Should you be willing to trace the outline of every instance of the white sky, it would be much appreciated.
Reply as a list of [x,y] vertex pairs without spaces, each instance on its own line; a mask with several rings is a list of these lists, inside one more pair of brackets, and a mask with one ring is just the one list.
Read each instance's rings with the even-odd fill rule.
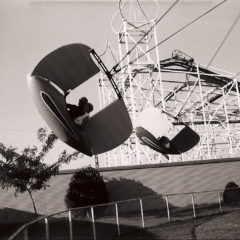
[[[14,0],[0,0],[0,68],[1,72],[0,87],[0,141],[7,145],[17,146],[19,150],[28,145],[37,145],[36,130],[40,127],[46,126],[37,111],[28,92],[26,81],[26,75],[31,72],[37,63],[49,52],[63,45],[77,42],[89,45],[99,53],[103,52],[107,37],[117,51],[117,39],[111,28],[111,20],[118,8],[118,1],[72,1]],[[160,59],[169,58],[173,49],[179,49],[191,56],[200,63],[207,64],[215,52],[225,35],[240,12],[240,0],[230,0],[214,11],[160,46]],[[161,40],[177,30],[190,21],[221,1],[214,1],[199,0],[191,1],[184,0],[177,4],[175,8],[158,24],[158,39]],[[240,53],[240,21],[235,27],[214,61],[212,65],[221,69],[232,72],[240,72],[240,63],[239,59]],[[62,143],[58,143],[47,159],[48,163],[54,161],[63,148],[72,150]],[[89,164],[94,164],[94,158],[83,157],[85,158],[74,162],[64,168],[74,168]],[[93,85],[87,85],[84,91],[92,92],[90,99],[96,106],[98,100]],[[144,1],[143,5],[150,17],[155,14],[155,4]],[[174,2],[165,0],[159,1],[160,15]],[[114,26],[119,26],[116,21]]]

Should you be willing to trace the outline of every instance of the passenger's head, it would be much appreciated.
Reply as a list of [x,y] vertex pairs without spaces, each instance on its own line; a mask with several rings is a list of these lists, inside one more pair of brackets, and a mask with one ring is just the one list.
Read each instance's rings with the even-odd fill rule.
[[79,99],[78,105],[83,105],[87,103],[88,103],[88,99],[85,97],[83,97]]
[[93,112],[93,105],[90,103],[86,103],[84,107],[84,112],[87,113],[85,112],[90,113],[92,110]]
[[170,148],[170,141],[167,137],[163,136],[162,139],[162,145],[166,148]]
[[166,148],[170,148],[170,141],[167,137],[163,136],[159,139],[159,141],[160,145]]

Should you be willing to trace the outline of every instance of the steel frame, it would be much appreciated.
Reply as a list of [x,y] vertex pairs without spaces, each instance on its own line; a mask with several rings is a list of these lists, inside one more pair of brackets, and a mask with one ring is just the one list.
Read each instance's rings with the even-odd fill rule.
[[[118,33],[118,51],[120,60],[126,55],[128,56],[120,63],[121,71],[114,76],[115,80],[121,92],[131,117],[133,125],[133,132],[129,139],[123,144],[117,148],[107,153],[103,154],[104,162],[104,166],[111,166],[134,165],[154,163],[202,160],[237,157],[240,153],[240,107],[239,84],[239,75],[194,63],[196,70],[194,73],[184,69],[174,70],[161,67],[159,53],[157,46],[152,52],[147,51],[157,45],[158,41],[156,31],[155,20],[143,21],[127,21],[123,19],[122,24]],[[190,151],[181,155],[171,155],[169,161],[162,155],[141,144],[137,138],[134,131],[138,114],[144,109],[152,106],[156,106],[160,109],[176,117],[179,117],[179,121],[173,120],[174,127],[172,133],[173,137],[183,126],[183,122],[189,124],[200,136],[200,143]],[[103,107],[113,101],[116,97],[115,93],[106,77],[103,74],[99,80],[100,102]],[[202,75],[206,75],[227,78],[231,80],[223,86],[216,83],[210,83],[202,79]],[[199,68],[203,68],[214,72],[214,74],[200,73]],[[185,59],[190,57],[178,51],[178,57]],[[150,28],[151,30],[143,40],[140,39]],[[136,44],[136,48],[130,52],[131,48]]]

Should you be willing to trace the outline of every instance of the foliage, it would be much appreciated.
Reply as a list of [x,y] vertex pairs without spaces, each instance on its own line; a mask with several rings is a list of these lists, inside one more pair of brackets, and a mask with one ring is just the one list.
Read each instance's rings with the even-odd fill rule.
[[62,152],[58,160],[53,165],[48,165],[42,161],[49,151],[49,150],[53,148],[55,141],[56,143],[57,138],[53,133],[47,134],[46,129],[40,128],[37,133],[38,140],[41,142],[41,149],[39,152],[36,146],[31,147],[27,147],[20,153],[17,152],[17,148],[11,147],[7,147],[2,143],[0,143],[0,155],[3,157],[0,161],[0,187],[3,189],[7,189],[11,187],[15,189],[15,197],[20,193],[28,192],[31,198],[36,216],[37,216],[37,212],[35,204],[32,196],[32,192],[42,189],[46,189],[48,185],[47,183],[51,177],[51,176],[56,175],[59,170],[59,167],[64,163],[68,163],[72,159],[78,157],[78,152],[74,152],[73,154],[69,154],[65,151]]
[[223,200],[225,204],[233,205],[238,204],[240,204],[240,190],[238,185],[234,182],[228,182],[226,186],[225,187],[223,194]]
[[73,175],[69,184],[69,187],[65,196],[65,203],[67,207],[67,208],[82,207],[87,206],[107,203],[108,201],[108,193],[103,178],[96,169],[95,169],[91,167],[87,167],[79,170]]

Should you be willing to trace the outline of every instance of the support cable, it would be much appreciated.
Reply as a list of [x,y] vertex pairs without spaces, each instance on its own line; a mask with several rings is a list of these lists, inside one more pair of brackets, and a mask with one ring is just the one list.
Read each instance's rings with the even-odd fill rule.
[[213,61],[221,49],[223,45],[229,36],[231,32],[237,23],[240,18],[240,12],[239,14],[228,31],[226,35],[220,44],[215,53],[211,59],[207,66],[207,68],[211,65]]
[[137,4],[142,12],[144,16],[147,21],[148,22],[149,22],[148,18],[141,5],[139,2],[139,0],[135,0],[137,1]]
[[[185,25],[177,31],[172,34],[160,42],[156,45],[151,48],[150,49],[133,60],[130,62],[132,63],[134,62],[157,47],[171,38],[180,32],[194,23],[209,13],[214,10],[221,5],[227,1],[229,0],[223,0],[223,1],[216,5],[193,20],[187,24]],[[138,43],[137,44],[133,46],[133,48],[119,61],[122,62],[126,57],[126,56],[130,54],[132,50],[136,47]],[[115,69],[117,68],[119,64],[118,64],[114,66],[111,71],[114,70],[115,70],[115,73],[113,73],[113,75],[121,70],[119,70]],[[177,2],[176,2],[170,7],[172,8]],[[124,68],[128,65],[126,65],[122,67]],[[168,12],[167,10],[166,14]],[[156,22],[155,26],[157,24]],[[148,32],[147,33],[148,35]]]
[[[176,0],[162,16],[156,21],[155,25],[154,25],[145,33],[143,35],[139,41],[133,46],[119,62],[114,66],[113,67],[110,71],[110,72],[114,71],[115,72],[111,74],[113,75],[120,71],[120,69],[117,69],[123,60],[129,55],[130,55],[130,54],[138,45],[151,31],[167,14],[179,1],[180,0]],[[120,10],[120,12],[122,16],[123,18],[123,16],[121,12]],[[121,3],[121,0],[120,1]]]
[[[206,68],[207,70],[212,63],[215,58],[221,49],[224,43],[225,43],[231,32],[237,23],[240,18],[240,12],[239,14],[228,31],[222,42],[220,44],[215,53],[208,64]],[[207,106],[223,96],[223,94],[218,94],[214,97],[213,97],[206,103],[202,106],[199,107],[195,110],[201,110],[202,108]],[[214,91],[218,89],[219,88],[215,88],[215,90]],[[234,81],[233,79],[232,82]]]
[[[123,0],[119,0],[119,12],[123,20],[125,20],[128,24],[134,28],[138,29],[140,31],[144,34],[145,34],[145,32],[141,30],[135,25],[128,21],[127,21],[122,12],[122,9],[124,5],[127,0],[125,0],[125,1],[121,7],[121,1]],[[137,4],[139,8],[143,14],[143,15],[145,18],[148,24],[149,22],[148,18],[147,16],[138,0],[136,0]],[[158,14],[157,15],[158,17]]]
[[[139,30],[144,34],[145,32],[141,30],[136,26],[130,22],[126,20],[122,12],[122,9],[124,5],[127,0],[125,0],[125,1],[121,7],[121,1],[123,0],[119,0],[119,4],[118,9],[119,7],[119,12],[123,20],[125,20],[128,24],[134,28],[138,29]],[[141,7],[140,8],[141,10]]]

